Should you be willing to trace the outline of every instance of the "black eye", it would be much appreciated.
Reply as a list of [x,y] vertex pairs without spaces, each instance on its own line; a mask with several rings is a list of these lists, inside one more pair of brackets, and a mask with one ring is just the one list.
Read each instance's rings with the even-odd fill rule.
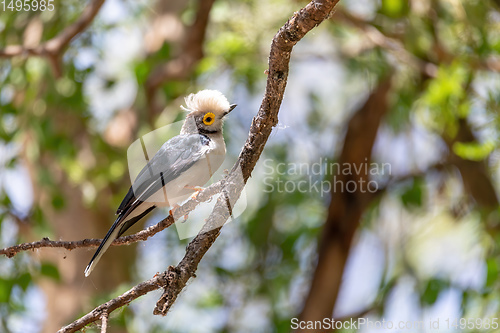
[[211,122],[212,120],[212,118],[210,117],[208,117],[204,120],[207,122]]

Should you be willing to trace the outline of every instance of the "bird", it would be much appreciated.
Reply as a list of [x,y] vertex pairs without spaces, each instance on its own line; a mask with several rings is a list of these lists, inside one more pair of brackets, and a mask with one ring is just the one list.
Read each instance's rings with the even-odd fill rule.
[[188,112],[181,129],[180,134],[166,141],[139,173],[116,211],[117,218],[107,233],[84,271],[85,277],[89,276],[102,256],[114,240],[157,207],[170,207],[175,208],[190,196],[195,195],[221,165],[225,157],[226,149],[222,131],[225,117],[235,108],[237,104],[230,104],[225,96],[220,91],[207,89],[188,95],[185,99],[186,107],[180,106],[183,110]]

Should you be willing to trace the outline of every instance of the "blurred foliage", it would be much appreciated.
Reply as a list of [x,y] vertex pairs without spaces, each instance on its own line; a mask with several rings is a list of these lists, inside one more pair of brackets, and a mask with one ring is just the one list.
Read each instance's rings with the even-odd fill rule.
[[[372,314],[382,318],[398,287],[409,279],[414,281],[421,311],[428,310],[438,303],[444,292],[457,289],[461,293],[460,316],[489,316],[493,307],[497,313],[500,299],[498,245],[490,246],[500,222],[486,218],[473,222],[479,236],[480,260],[486,272],[482,285],[456,284],[457,276],[438,274],[423,275],[405,250],[414,238],[423,219],[434,219],[434,226],[444,222],[434,215],[437,209],[449,212],[457,226],[464,224],[463,218],[482,210],[468,195],[454,171],[439,172],[411,165],[412,157],[418,162],[426,156],[415,156],[409,140],[399,138],[417,128],[438,138],[440,144],[456,137],[460,119],[467,119],[477,137],[477,142],[454,142],[452,149],[459,158],[485,163],[496,191],[499,186],[499,90],[500,15],[498,2],[429,0],[423,1],[383,0],[370,2],[368,6],[353,2],[340,2],[338,10],[354,17],[357,23],[331,18],[297,45],[291,64],[290,88],[299,81],[309,83],[307,69],[292,81],[302,65],[333,63],[341,67],[342,76],[325,78],[327,94],[302,87],[286,94],[285,100],[299,94],[309,107],[296,113],[285,108],[279,116],[293,124],[294,135],[281,137],[271,137],[262,157],[271,161],[275,171],[278,163],[297,163],[305,152],[310,154],[305,163],[316,162],[314,154],[334,160],[341,144],[346,121],[375,82],[389,72],[394,73],[391,107],[380,131],[390,139],[381,158],[392,152],[407,163],[390,176],[415,173],[415,177],[387,189],[365,213],[359,234],[376,234],[383,244],[386,258],[380,284],[369,305]],[[68,207],[68,199],[60,188],[65,179],[82,194],[82,206],[92,211],[104,205],[111,217],[129,185],[125,147],[111,143],[106,133],[113,121],[127,108],[133,109],[138,122],[131,131],[132,139],[153,129],[148,121],[145,86],[147,78],[157,67],[173,57],[182,41],[165,40],[156,52],[148,54],[140,47],[135,54],[120,59],[125,52],[111,43],[119,33],[142,36],[155,14],[154,2],[134,3],[116,0],[112,8],[100,14],[89,28],[73,41],[62,58],[63,76],[55,79],[50,63],[44,58],[22,56],[0,60],[0,205],[1,247],[7,246],[36,237],[52,236],[53,225],[46,217],[47,211],[61,211]],[[256,303],[262,311],[256,313],[265,319],[261,327],[274,332],[289,332],[291,319],[300,312],[314,266],[318,240],[330,197],[313,192],[271,190],[254,177],[255,189],[249,195],[252,201],[237,227],[241,235],[236,239],[245,249],[243,264],[230,267],[218,263],[215,254],[207,266],[200,267],[199,276],[213,273],[221,284],[206,286],[208,292],[190,304],[180,296],[178,303],[187,302],[192,312],[226,310],[216,330],[222,332],[244,332],[244,321],[257,325],[263,320],[244,316]],[[269,48],[273,35],[304,2],[248,0],[214,3],[204,46],[204,56],[186,80],[166,82],[159,91],[159,98],[173,114],[170,119],[181,119],[179,97],[224,80],[233,94],[258,99],[262,96]],[[26,295],[43,278],[61,284],[60,268],[22,253],[13,259],[0,258],[0,331],[14,331],[9,319],[18,314],[35,322],[26,309]],[[67,0],[57,3],[55,12],[0,13],[0,47],[25,43],[27,28],[41,22],[40,41],[48,40],[77,19],[87,2]],[[43,205],[36,197],[29,209],[18,212],[6,187],[6,175],[25,166],[33,165],[30,182],[37,191],[43,190],[49,196]],[[148,332],[182,331],[152,320],[150,312],[143,319],[137,308],[127,307],[111,318],[111,325],[146,328]],[[384,229],[385,210],[401,212],[400,238]],[[305,175],[276,174],[268,175],[267,183],[306,181]],[[191,22],[196,14],[196,2],[190,2],[177,16],[180,22]],[[255,110],[241,106],[250,113],[237,116],[243,139]],[[92,304],[102,302],[125,290],[121,285],[112,293],[96,297]],[[188,240],[169,240],[169,250],[183,249]],[[213,253],[220,254],[231,249],[223,238]],[[333,98],[337,81],[341,81],[344,97]],[[135,99],[126,107],[116,102],[135,93]],[[114,94],[125,83],[133,82],[134,89]],[[110,14],[116,7],[125,11],[120,19]],[[447,236],[444,226],[432,235],[438,238]],[[327,181],[332,175],[316,175],[313,181]],[[367,36],[371,28],[377,33],[378,43]],[[27,221],[31,234],[22,233],[23,220]],[[455,241],[468,244],[467,232]],[[446,162],[446,155],[441,151],[436,161]],[[390,143],[408,144],[398,151]],[[240,148],[228,151],[233,161]],[[229,286],[238,291],[240,299],[236,298]],[[426,149],[433,150],[437,144],[427,144]]]

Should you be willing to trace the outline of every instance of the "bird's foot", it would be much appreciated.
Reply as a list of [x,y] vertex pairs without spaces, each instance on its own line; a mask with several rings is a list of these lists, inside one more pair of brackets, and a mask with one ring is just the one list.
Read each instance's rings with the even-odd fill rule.
[[173,205],[171,210],[169,210],[169,214],[173,217],[174,217],[175,211],[179,208],[181,207],[177,204],[175,204]]
[[195,191],[192,195],[191,197],[192,199],[196,199],[199,193],[204,190],[204,188],[196,186],[185,186],[186,189],[189,189]]

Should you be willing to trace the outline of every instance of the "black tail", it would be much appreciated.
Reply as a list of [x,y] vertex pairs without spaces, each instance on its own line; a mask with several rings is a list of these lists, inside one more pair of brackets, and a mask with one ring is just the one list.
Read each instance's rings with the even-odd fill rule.
[[133,217],[128,220],[124,222],[122,221],[128,216],[128,212],[123,213],[119,215],[107,233],[85,270],[85,276],[88,277],[102,256],[109,247],[114,240],[120,236],[134,224],[145,216],[155,208],[155,206],[152,206],[138,216]]
[[114,240],[118,237],[119,231],[122,228],[118,228],[124,216],[120,214],[115,221],[112,226],[109,230],[92,258],[89,263],[84,272],[85,276],[88,277],[102,256],[109,247]]

